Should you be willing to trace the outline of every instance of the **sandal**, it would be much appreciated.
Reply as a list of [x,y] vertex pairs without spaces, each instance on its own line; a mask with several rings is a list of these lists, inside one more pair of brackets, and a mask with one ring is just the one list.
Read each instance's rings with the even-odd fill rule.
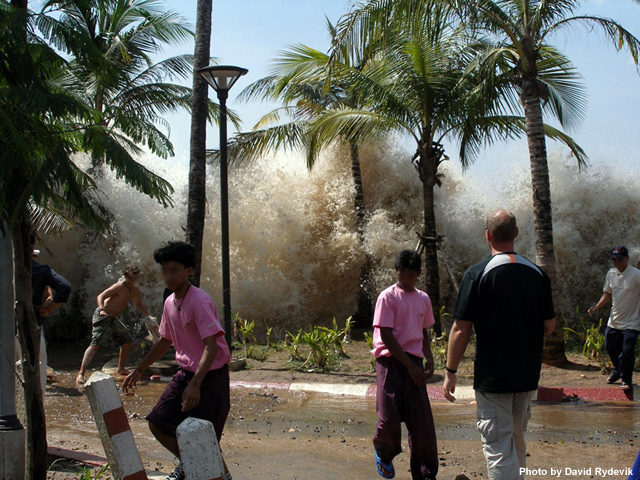
[[387,464],[381,461],[377,451],[375,451],[376,467],[378,474],[384,478],[389,479],[393,479],[395,476],[395,470],[391,461]]
[[607,385],[608,384],[612,384],[616,382],[616,381],[620,379],[620,375],[615,372],[614,372],[610,374],[606,380]]
[[632,391],[633,388],[631,384],[623,381],[622,384],[622,389],[624,392],[628,392]]

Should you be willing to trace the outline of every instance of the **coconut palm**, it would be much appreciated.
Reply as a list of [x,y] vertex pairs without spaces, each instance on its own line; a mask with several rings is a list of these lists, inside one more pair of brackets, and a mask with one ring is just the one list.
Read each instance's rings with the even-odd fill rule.
[[[207,110],[205,106],[208,99],[209,86],[204,78],[200,75],[194,75],[193,82],[192,110],[190,144],[190,159],[186,240],[193,245],[196,251],[196,262],[193,280],[195,285],[199,287],[201,272],[203,240],[205,224],[206,206],[206,144]],[[211,0],[197,0],[194,60],[194,69],[204,68],[209,65],[211,41],[212,11],[213,5]]]
[[[580,76],[569,59],[551,43],[564,35],[584,29],[588,32],[599,31],[617,50],[628,49],[635,64],[639,65],[640,41],[616,21],[594,15],[575,15],[582,2],[578,0],[473,0],[462,3],[461,12],[469,29],[492,36],[492,44],[478,64],[479,71],[485,78],[487,93],[493,95],[489,90],[497,91],[506,111],[524,112],[530,160],[533,196],[536,258],[537,262],[548,274],[556,291],[556,268],[554,252],[551,194],[543,120],[546,116],[558,121],[564,130],[570,131],[579,126],[586,113],[585,89]],[[557,320],[555,333],[546,339],[545,361],[549,363],[565,362],[563,324]],[[585,162],[578,157],[579,166]]]
[[74,163],[75,154],[97,150],[118,176],[134,188],[157,199],[163,205],[171,205],[172,186],[133,160],[128,152],[111,157],[111,149],[105,148],[106,139],[124,143],[127,148],[134,147],[133,140],[122,142],[123,133],[114,133],[112,126],[104,124],[104,112],[96,109],[81,95],[60,81],[74,66],[59,55],[37,35],[36,23],[41,26],[41,20],[27,11],[27,2],[20,1],[13,5],[3,1],[0,5],[0,223],[2,235],[10,235],[14,249],[15,320],[22,353],[22,382],[24,393],[27,465],[25,479],[46,479],[46,429],[38,369],[40,329],[37,323],[31,297],[31,251],[30,238],[35,226],[58,229],[75,219],[95,229],[105,229],[109,226],[100,213],[100,206],[94,194],[96,186],[94,180]]
[[[47,0],[36,22],[46,39],[55,47],[71,58],[67,69],[55,81],[99,112],[98,124],[108,127],[109,136],[100,135],[103,129],[87,129],[85,141],[87,145],[91,144],[93,166],[131,159],[130,154],[138,154],[142,145],[163,159],[174,154],[169,135],[169,127],[163,116],[169,113],[191,109],[192,89],[173,82],[189,79],[193,72],[193,55],[181,55],[154,63],[151,56],[159,53],[163,46],[176,44],[191,39],[193,34],[186,22],[178,13],[168,10],[163,0]],[[217,121],[218,105],[204,101],[205,111],[211,121]]]
[[[439,333],[440,281],[437,244],[440,239],[436,225],[436,208],[434,190],[442,181],[440,167],[447,158],[444,145],[445,140],[457,140],[460,144],[459,159],[465,167],[474,159],[482,145],[523,135],[526,120],[506,113],[498,101],[500,92],[486,89],[480,76],[473,67],[488,45],[486,40],[472,37],[460,27],[454,16],[454,10],[439,0],[417,0],[409,1],[373,0],[356,8],[339,21],[331,58],[341,59],[344,45],[366,41],[369,37],[382,38],[378,45],[383,49],[385,80],[366,79],[357,85],[358,92],[376,105],[367,111],[346,108],[329,112],[317,123],[323,141],[336,135],[367,137],[379,135],[381,131],[397,132],[414,139],[417,148],[412,160],[423,186],[424,214],[424,229],[421,237],[425,252],[427,291],[432,301],[436,323],[436,333]],[[580,161],[584,161],[584,152],[571,138],[545,124],[542,133],[566,143]]]
[[[374,75],[375,63],[363,51],[346,53],[338,64],[330,66],[330,55],[304,45],[295,45],[280,53],[272,62],[269,75],[247,87],[239,96],[240,101],[265,100],[281,102],[283,106],[264,115],[255,126],[253,131],[236,135],[231,146],[232,156],[236,162],[261,156],[279,149],[296,149],[305,151],[308,169],[313,168],[320,152],[334,141],[320,142],[314,132],[314,123],[327,111],[344,107],[366,109],[366,101],[353,88],[354,79],[363,74]],[[354,199],[354,208],[356,219],[356,229],[360,242],[364,244],[366,212],[361,173],[359,140],[353,137],[348,141],[338,138],[339,142],[348,149],[355,192]],[[371,326],[373,313],[370,283],[372,260],[366,251],[359,281],[358,307],[354,319],[357,326]],[[330,36],[335,34],[335,27],[327,19],[327,26]],[[330,84],[326,85],[330,68],[334,71]]]

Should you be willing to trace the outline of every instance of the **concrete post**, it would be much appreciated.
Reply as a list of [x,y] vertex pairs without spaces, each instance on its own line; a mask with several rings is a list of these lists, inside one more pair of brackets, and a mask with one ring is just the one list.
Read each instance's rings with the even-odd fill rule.
[[16,329],[14,307],[13,268],[13,252],[11,240],[8,236],[3,237],[0,232],[0,478],[8,480],[23,480],[25,472],[25,432],[16,414],[15,367],[15,341]]
[[221,480],[224,476],[224,466],[215,431],[212,423],[208,421],[189,417],[180,424],[177,429],[177,439],[183,466],[186,476],[186,480]]
[[114,480],[148,480],[131,431],[128,420],[115,385],[115,381],[111,376],[101,372],[95,372],[85,384],[85,389],[90,405],[109,464]]

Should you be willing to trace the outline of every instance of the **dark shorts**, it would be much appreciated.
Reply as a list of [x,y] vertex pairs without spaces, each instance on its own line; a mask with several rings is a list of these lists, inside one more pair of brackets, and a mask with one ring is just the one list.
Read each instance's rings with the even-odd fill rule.
[[230,389],[229,368],[227,364],[221,369],[209,371],[203,380],[200,389],[200,402],[195,408],[187,412],[182,412],[182,396],[194,373],[180,369],[169,383],[153,409],[145,418],[156,427],[165,435],[175,437],[177,428],[186,418],[193,417],[210,421],[213,425],[219,442],[220,441],[230,408]]
[[97,313],[94,313],[92,324],[93,324],[92,333],[91,346],[108,347],[114,345],[118,347],[124,344],[132,343],[133,340],[127,328],[117,317],[109,315],[101,318]]

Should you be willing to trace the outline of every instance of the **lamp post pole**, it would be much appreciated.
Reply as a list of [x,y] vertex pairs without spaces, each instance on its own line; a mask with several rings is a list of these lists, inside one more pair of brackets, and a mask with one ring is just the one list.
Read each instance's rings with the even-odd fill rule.
[[230,349],[232,345],[232,328],[230,282],[230,259],[228,185],[227,124],[227,108],[226,103],[230,89],[240,77],[246,74],[248,70],[240,67],[232,66],[211,66],[196,70],[198,74],[202,75],[217,93],[220,109],[220,119],[219,123],[220,133],[220,189],[221,211],[221,238],[222,262],[223,307],[225,338]]
[[217,94],[220,106],[220,188],[221,210],[221,238],[222,260],[223,307],[225,336],[229,349],[232,345],[231,299],[230,286],[230,263],[229,220],[228,189],[228,169],[227,146],[227,111],[226,102],[228,95],[228,90],[218,90]]

